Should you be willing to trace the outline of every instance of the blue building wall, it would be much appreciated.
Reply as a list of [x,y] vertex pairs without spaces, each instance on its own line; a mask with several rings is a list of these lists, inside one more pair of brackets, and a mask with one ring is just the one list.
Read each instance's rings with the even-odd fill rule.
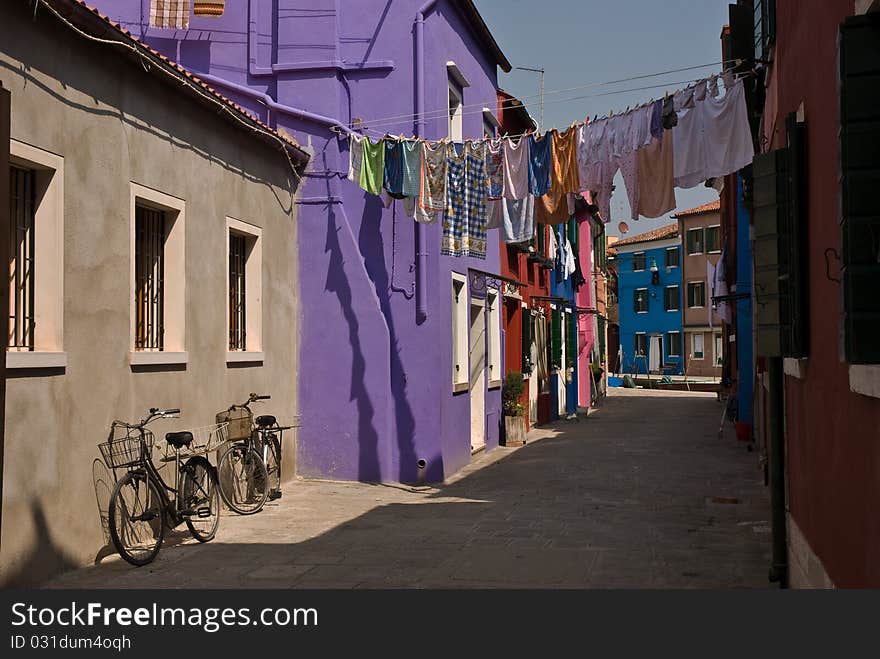
[[[634,359],[634,342],[636,333],[644,332],[649,338],[651,334],[663,334],[663,353],[659,362],[675,366],[664,372],[671,374],[681,374],[683,370],[683,356],[673,357],[668,356],[668,332],[679,332],[681,348],[679,352],[684,353],[684,336],[682,332],[682,309],[684,305],[681,267],[666,268],[664,259],[666,250],[669,246],[668,239],[664,239],[659,247],[652,247],[652,242],[620,248],[634,251],[618,252],[618,278],[620,329],[620,344],[623,352],[622,373],[645,374],[650,363],[650,338],[647,339],[648,347],[646,358]],[[677,311],[666,311],[664,307],[664,295],[666,286],[679,285],[679,302]],[[636,313],[634,296],[636,289],[648,288],[648,313]],[[633,271],[633,253],[644,252],[646,258],[645,271]],[[651,269],[652,259],[656,261],[659,271],[659,283],[653,286]],[[681,246],[677,245],[679,260],[681,264]]]
[[[753,421],[753,398],[754,376],[753,349],[753,322],[751,298],[737,300],[736,327],[736,345],[739,382],[737,392],[738,420],[751,425]],[[743,202],[742,189],[742,175],[737,175],[737,276],[736,293],[752,293],[752,249],[750,235],[750,220],[748,212]]]

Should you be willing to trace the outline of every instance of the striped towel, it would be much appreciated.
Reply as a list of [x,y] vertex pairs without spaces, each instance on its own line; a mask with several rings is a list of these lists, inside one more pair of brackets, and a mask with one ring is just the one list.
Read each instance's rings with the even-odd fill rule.
[[223,15],[224,11],[225,0],[216,0],[212,1],[198,0],[193,0],[194,15],[201,17],[218,17]]
[[151,0],[150,9],[150,26],[157,28],[188,29],[189,24],[189,18],[190,14],[191,0]]

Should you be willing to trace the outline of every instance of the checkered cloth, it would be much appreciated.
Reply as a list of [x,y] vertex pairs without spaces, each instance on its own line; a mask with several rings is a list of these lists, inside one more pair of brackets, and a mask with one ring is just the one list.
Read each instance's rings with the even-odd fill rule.
[[225,0],[216,0],[212,1],[198,0],[193,0],[194,15],[200,17],[218,17],[223,15],[225,6]]
[[151,0],[150,11],[150,26],[158,28],[188,29],[189,23],[190,11],[192,0]]
[[451,256],[485,259],[486,255],[488,182],[486,172],[484,146],[468,142],[463,145],[450,145],[447,168],[447,208],[444,214],[441,254]]

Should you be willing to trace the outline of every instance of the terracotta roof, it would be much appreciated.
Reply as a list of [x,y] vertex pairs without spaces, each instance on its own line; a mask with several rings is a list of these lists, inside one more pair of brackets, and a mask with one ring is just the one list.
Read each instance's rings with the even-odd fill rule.
[[627,245],[660,240],[676,237],[678,236],[678,223],[669,225],[644,233],[640,234],[618,241],[614,245],[615,249]]
[[[265,140],[279,146],[275,138],[281,141],[295,160],[300,164],[306,164],[310,157],[294,139],[271,128],[248,111],[220,93],[187,70],[149,46],[119,24],[89,5],[83,0],[42,0],[48,5],[73,24],[80,30],[97,38],[113,40],[114,35],[122,38],[120,43],[130,45],[140,52],[136,54],[129,51],[129,55],[143,67],[146,60],[158,65],[163,66],[184,84],[175,86],[203,102],[212,102],[205,98],[205,92],[214,99],[226,106],[246,124],[258,129]],[[204,91],[204,93],[185,83],[186,79],[194,83]],[[159,77],[170,83],[168,75]],[[230,117],[233,124],[237,122]]]
[[672,216],[674,218],[688,217],[708,213],[720,211],[720,200],[716,200],[716,201],[708,203],[698,207],[682,211]]

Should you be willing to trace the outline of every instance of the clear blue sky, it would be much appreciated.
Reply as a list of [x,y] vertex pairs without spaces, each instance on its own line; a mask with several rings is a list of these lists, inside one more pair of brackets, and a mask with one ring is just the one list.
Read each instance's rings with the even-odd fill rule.
[[[547,92],[721,61],[720,33],[728,18],[728,0],[545,0],[539,3],[525,0],[474,0],[477,6],[512,65],[545,69],[545,88]],[[670,84],[720,72],[720,66],[707,68],[610,86],[596,87],[567,93],[545,95],[545,127],[564,127],[587,116],[602,115],[663,96],[666,86],[650,90],[565,101],[573,97],[668,83],[670,92],[679,86]],[[509,74],[500,74],[499,85],[524,101],[533,117],[539,117],[539,74],[514,70]],[[619,220],[628,221],[631,235],[671,223],[670,218],[630,221],[630,210],[622,178],[617,176],[609,233],[616,235]],[[699,187],[688,190],[676,189],[678,208],[682,210],[718,199],[714,190]]]

